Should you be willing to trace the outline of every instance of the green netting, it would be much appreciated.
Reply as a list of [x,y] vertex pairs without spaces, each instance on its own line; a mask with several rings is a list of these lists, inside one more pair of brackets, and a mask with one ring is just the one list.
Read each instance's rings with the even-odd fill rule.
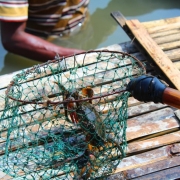
[[0,133],[1,147],[1,170],[15,179],[95,179],[105,177],[114,171],[122,159],[125,155],[126,143],[126,136],[127,104],[129,93],[125,91],[125,87],[133,76],[138,76],[144,73],[144,68],[140,62],[135,58],[126,53],[107,51],[92,51],[70,57],[61,59],[57,58],[44,64],[39,65],[22,72],[14,77],[6,91],[5,106],[1,119],[0,124],[1,129]]

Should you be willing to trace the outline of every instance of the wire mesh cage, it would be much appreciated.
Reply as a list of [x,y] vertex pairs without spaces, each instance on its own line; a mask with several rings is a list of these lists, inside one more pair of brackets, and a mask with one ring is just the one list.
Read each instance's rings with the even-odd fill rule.
[[132,77],[141,75],[146,72],[142,63],[134,57],[127,53],[103,50],[105,51],[91,51],[60,59],[59,56],[54,60],[48,62],[23,71],[15,76],[6,90],[5,107],[0,121],[1,131],[0,138],[3,143],[1,153],[1,170],[15,179],[94,179],[106,177],[116,169],[123,157],[125,157],[126,141],[127,102],[129,94],[126,90],[126,86]]

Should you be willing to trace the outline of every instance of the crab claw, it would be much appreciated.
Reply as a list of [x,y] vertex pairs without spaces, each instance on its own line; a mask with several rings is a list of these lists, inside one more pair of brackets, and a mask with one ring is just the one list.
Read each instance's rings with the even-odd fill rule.
[[[77,122],[78,124],[78,117],[76,112],[76,108],[77,108],[75,103],[74,102],[69,102],[67,105],[67,109],[69,112],[72,122],[76,124]],[[68,98],[68,100],[72,100],[72,101],[75,99],[71,97],[72,98]]]

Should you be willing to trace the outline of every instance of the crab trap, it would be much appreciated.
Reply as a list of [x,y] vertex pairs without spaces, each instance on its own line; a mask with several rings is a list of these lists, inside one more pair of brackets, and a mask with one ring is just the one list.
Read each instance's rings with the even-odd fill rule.
[[131,55],[126,53],[105,50],[103,51],[91,51],[60,59],[57,56],[56,59],[40,65],[35,66],[16,75],[10,83],[6,91],[5,106],[1,119],[0,124],[1,129],[0,133],[1,147],[1,170],[15,179],[44,179],[96,179],[105,177],[112,173],[125,155],[126,145],[126,136],[127,102],[129,94],[126,90],[127,83],[134,77],[144,74],[145,70],[141,62]]

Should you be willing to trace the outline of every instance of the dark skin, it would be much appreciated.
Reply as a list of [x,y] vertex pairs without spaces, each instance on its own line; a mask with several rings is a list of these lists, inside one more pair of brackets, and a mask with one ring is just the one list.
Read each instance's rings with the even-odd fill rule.
[[73,55],[79,53],[84,51],[82,50],[74,49],[61,47],[51,43],[38,37],[30,34],[26,32],[25,33],[26,21],[20,22],[9,22],[1,21],[1,35],[2,43],[5,49],[10,52],[35,60],[39,61],[44,62],[48,60],[54,59],[55,55],[58,53],[60,57],[65,56]]

